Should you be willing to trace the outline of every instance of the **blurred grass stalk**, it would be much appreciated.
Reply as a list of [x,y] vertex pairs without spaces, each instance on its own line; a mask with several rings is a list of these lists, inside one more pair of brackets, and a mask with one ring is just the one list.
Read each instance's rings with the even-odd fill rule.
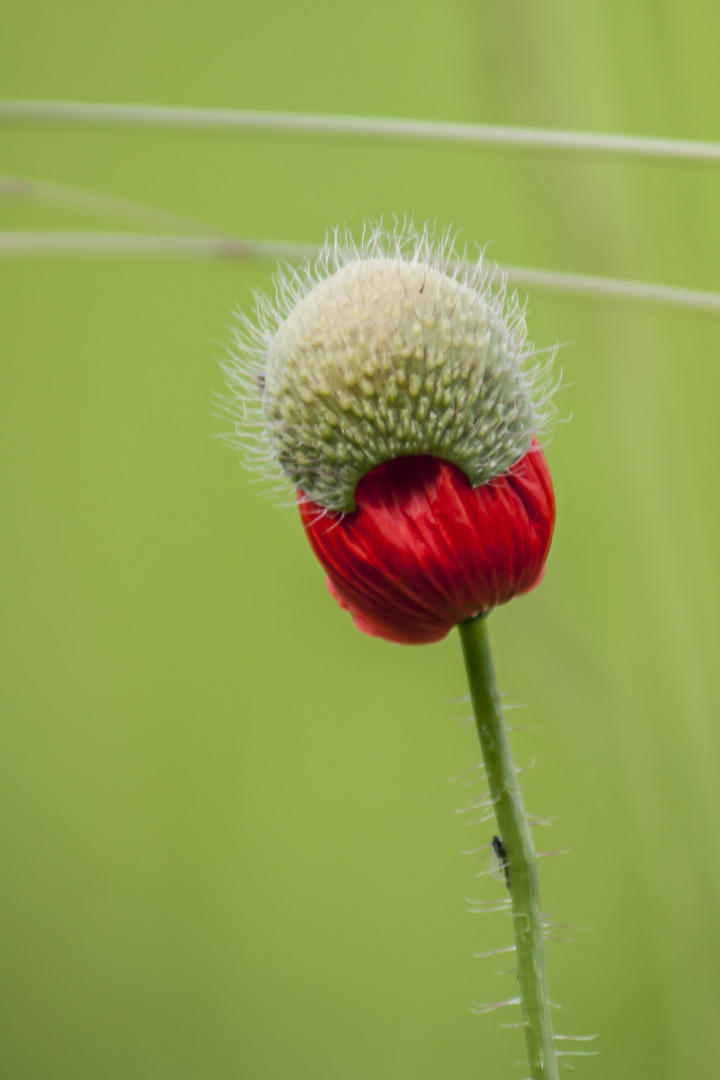
[[[83,256],[209,258],[236,260],[277,260],[300,261],[313,258],[320,249],[317,245],[217,236],[157,234],[146,233],[77,231],[17,231],[0,231],[0,257],[70,255]],[[497,269],[512,287],[530,287],[555,292],[681,308],[720,312],[720,294],[709,291],[536,268],[498,264]]]
[[[499,126],[432,122],[399,119],[94,103],[0,100],[0,124],[30,123],[253,131],[318,134],[548,149],[576,152],[720,162],[720,143]],[[0,256],[59,255],[302,260],[315,256],[318,246],[273,240],[253,240],[226,235],[200,222],[128,200],[22,177],[0,176],[0,197],[42,200],[120,216],[178,230],[180,235],[101,232],[29,231],[0,231]],[[708,291],[530,267],[497,266],[510,285],[574,294],[720,312],[720,294]]]
[[96,103],[0,100],[0,121],[70,124],[92,124],[140,127],[215,130],[271,131],[287,133],[307,133],[455,143],[462,143],[619,154],[635,156],[720,161],[720,144],[707,142],[505,126],[435,122],[401,119],[255,111]]

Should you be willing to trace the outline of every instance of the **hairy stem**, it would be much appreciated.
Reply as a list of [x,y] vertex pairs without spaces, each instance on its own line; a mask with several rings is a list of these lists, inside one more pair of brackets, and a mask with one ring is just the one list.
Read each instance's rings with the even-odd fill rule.
[[530,1070],[531,1080],[558,1080],[558,1067],[551,1022],[545,962],[537,862],[517,780],[490,650],[486,614],[459,625],[471,697],[491,796],[506,860],[516,951],[519,991]]

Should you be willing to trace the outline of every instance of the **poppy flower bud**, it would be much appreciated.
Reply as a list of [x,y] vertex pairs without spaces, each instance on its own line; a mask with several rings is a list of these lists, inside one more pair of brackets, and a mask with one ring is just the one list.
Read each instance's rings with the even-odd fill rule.
[[240,440],[247,436],[248,420],[255,421],[262,440],[251,445],[251,453],[294,485],[307,538],[327,574],[328,589],[362,631],[404,644],[437,641],[457,624],[533,588],[541,578],[554,527],[554,498],[547,464],[536,437],[547,417],[548,367],[535,363],[516,296],[505,304],[505,290],[482,260],[472,266],[455,256],[451,246],[407,230],[398,236],[375,232],[358,248],[351,243],[326,245],[314,271],[279,278],[277,306],[260,300],[258,324],[246,319],[238,340],[240,355],[226,364]]

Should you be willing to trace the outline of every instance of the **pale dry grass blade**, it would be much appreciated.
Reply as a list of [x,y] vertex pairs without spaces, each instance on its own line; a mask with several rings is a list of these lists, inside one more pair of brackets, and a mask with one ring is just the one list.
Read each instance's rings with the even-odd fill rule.
[[713,311],[720,311],[720,293],[659,284],[532,268],[511,266],[500,267],[513,286],[529,287],[556,292],[571,293],[592,297],[605,298]]
[[[317,245],[261,240],[251,240],[222,235],[186,235],[119,232],[72,232],[54,231],[0,231],[0,257],[70,255],[77,256],[211,258],[301,261],[314,258],[320,250]],[[506,275],[509,283],[516,287],[530,287],[558,293],[716,312],[720,312],[720,293],[649,283],[532,268],[498,265],[499,272]]]
[[159,129],[256,131],[358,137],[547,149],[565,151],[711,161],[720,161],[720,144],[700,141],[558,130],[389,118],[139,105],[17,100],[0,101],[0,122],[27,122],[134,127]]
[[110,216],[177,231],[195,233],[225,235],[222,231],[204,223],[141,203],[89,190],[38,180],[30,177],[0,174],[0,198],[13,202],[40,202]]
[[71,232],[58,230],[54,231],[0,231],[0,257],[69,255],[84,256],[100,256],[214,258],[272,260],[282,259],[299,260],[316,255],[319,249],[315,246],[260,240],[247,240],[220,235],[216,236],[87,231]]

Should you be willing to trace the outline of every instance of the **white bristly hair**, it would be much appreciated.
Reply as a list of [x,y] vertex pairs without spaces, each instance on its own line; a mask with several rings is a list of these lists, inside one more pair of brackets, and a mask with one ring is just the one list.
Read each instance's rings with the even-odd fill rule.
[[232,418],[234,429],[222,438],[241,452],[246,465],[276,491],[296,487],[328,511],[345,512],[354,509],[354,489],[360,477],[383,461],[413,454],[430,454],[454,462],[475,487],[508,470],[529,448],[534,437],[545,432],[554,413],[552,365],[556,349],[536,351],[527,339],[525,308],[516,291],[508,294],[506,277],[479,252],[474,260],[457,247],[453,233],[401,222],[388,231],[381,224],[366,227],[359,241],[339,228],[330,233],[318,257],[297,268],[283,263],[274,281],[274,299],[256,292],[253,315],[238,312],[233,347],[221,362],[229,392],[218,400],[225,415]]

